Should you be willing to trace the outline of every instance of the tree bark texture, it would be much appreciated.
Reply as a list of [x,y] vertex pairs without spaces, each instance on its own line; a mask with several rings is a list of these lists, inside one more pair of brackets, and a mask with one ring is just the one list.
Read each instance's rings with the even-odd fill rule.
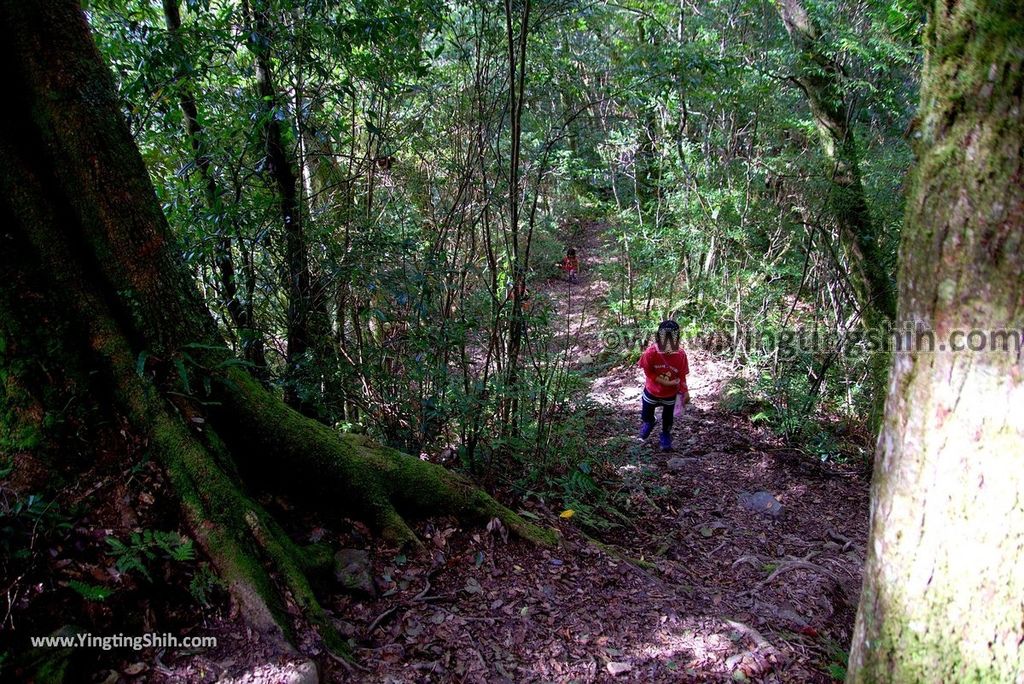
[[[59,329],[69,368],[81,367],[92,388],[82,394],[110,416],[124,416],[149,443],[154,455],[165,468],[192,531],[254,626],[286,639],[294,630],[282,596],[289,594],[308,623],[316,626],[327,648],[344,655],[347,648],[313,593],[310,577],[322,568],[323,554],[296,545],[248,492],[251,485],[270,487],[330,513],[363,517],[396,543],[418,544],[405,517],[449,513],[475,520],[499,519],[514,533],[542,544],[555,543],[554,533],[529,524],[460,477],[437,466],[381,446],[364,437],[339,434],[289,408],[248,374],[224,345],[170,233],[141,158],[119,110],[111,76],[94,45],[80,7],[69,0],[1,0],[0,20],[10,33],[0,56],[9,69],[8,103],[0,112],[0,270],[5,282],[24,284],[31,292],[4,291],[0,301],[0,322],[10,335],[31,325]],[[29,357],[38,352],[21,344],[19,352]]]
[[[932,328],[936,345],[968,342],[970,330],[984,331],[988,351],[896,353],[889,385],[884,426],[878,442],[873,483],[869,549],[849,668],[849,682],[1018,682],[1024,680],[1024,455],[1024,377],[1019,342],[1024,325],[1024,123],[1021,110],[1024,81],[1024,11],[1019,3],[1003,2],[934,2],[927,31],[927,54],[921,98],[919,160],[908,199],[900,256],[899,318]],[[1018,337],[1003,352],[999,330],[1014,331]]]

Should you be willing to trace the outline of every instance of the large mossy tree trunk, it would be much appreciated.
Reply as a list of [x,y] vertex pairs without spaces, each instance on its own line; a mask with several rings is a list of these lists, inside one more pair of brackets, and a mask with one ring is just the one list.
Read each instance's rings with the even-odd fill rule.
[[[1024,323],[1024,151],[1024,11],[1019,3],[955,1],[932,3],[921,104],[919,162],[908,199],[901,251],[899,317],[931,327],[937,344],[980,345],[982,336],[955,334],[983,331],[988,351],[900,354],[895,357],[873,479],[869,550],[850,659],[849,682],[1018,682],[1024,679],[1024,472],[1024,370],[1019,343]],[[1010,331],[1008,352],[990,350],[1005,341],[996,331]]]
[[[5,291],[0,299],[0,321],[9,337],[34,326],[68,331],[58,341],[68,369],[80,368],[96,391],[89,395],[101,410],[128,418],[164,465],[193,532],[255,625],[284,637],[291,631],[282,598],[287,592],[335,653],[346,650],[314,595],[308,579],[322,557],[297,546],[246,490],[253,483],[296,494],[325,510],[361,517],[398,543],[417,543],[405,517],[448,513],[479,521],[499,517],[513,532],[539,543],[554,543],[554,534],[530,525],[458,475],[357,436],[341,435],[287,407],[236,363],[222,341],[172,238],[141,158],[118,108],[113,82],[94,45],[82,10],[71,0],[1,0],[0,15],[7,37],[0,50],[8,72],[8,101],[0,111],[0,274],[6,283],[21,283],[32,292]],[[22,344],[17,352],[30,358],[36,351]]]

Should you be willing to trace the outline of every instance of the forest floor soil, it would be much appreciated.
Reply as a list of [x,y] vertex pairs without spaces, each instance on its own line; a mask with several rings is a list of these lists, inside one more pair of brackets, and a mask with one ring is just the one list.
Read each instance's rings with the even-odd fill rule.
[[[553,302],[562,348],[591,381],[585,404],[592,452],[608,456],[596,475],[605,488],[615,488],[620,505],[612,529],[594,531],[574,518],[559,518],[561,502],[525,505],[544,520],[557,520],[565,543],[559,550],[540,550],[525,543],[439,521],[420,530],[433,550],[426,558],[375,556],[375,576],[387,578],[392,594],[372,602],[343,599],[339,606],[358,641],[360,669],[345,676],[352,681],[579,682],[641,681],[646,682],[828,682],[842,676],[859,594],[867,534],[869,474],[863,466],[824,466],[753,424],[748,416],[728,414],[719,407],[720,393],[734,372],[729,364],[698,350],[690,351],[692,405],[675,426],[675,451],[662,454],[654,437],[642,444],[636,439],[642,378],[639,368],[609,358],[608,342],[624,343],[629,334],[609,331],[603,304],[609,288],[597,268],[614,252],[601,224],[587,224],[577,236],[583,265],[577,284],[556,278],[544,282],[534,293]],[[757,492],[769,492],[782,507],[777,517],[745,509],[740,497]]]
[[[574,236],[584,264],[576,284],[555,278],[534,284],[534,301],[550,301],[556,346],[589,382],[576,404],[585,412],[594,478],[609,494],[609,510],[597,512],[598,526],[581,514],[561,518],[564,501],[527,498],[519,509],[542,524],[558,527],[564,544],[544,550],[504,535],[501,529],[466,526],[453,519],[435,519],[415,526],[427,550],[408,554],[386,546],[359,523],[322,520],[276,498],[262,501],[301,543],[326,542],[336,547],[365,550],[364,595],[343,592],[329,581],[318,590],[339,629],[354,645],[355,666],[324,654],[314,633],[299,631],[299,653],[283,653],[244,624],[221,591],[211,590],[207,609],[197,607],[189,589],[199,571],[157,559],[149,565],[153,582],[114,568],[111,556],[95,550],[106,535],[126,539],[134,529],[182,529],[176,512],[160,507],[168,483],[149,461],[125,471],[122,460],[99,461],[70,495],[92,513],[78,520],[69,540],[49,552],[50,566],[22,579],[6,624],[47,634],[56,625],[70,626],[78,613],[112,632],[218,636],[217,648],[186,650],[151,648],[93,653],[85,681],[230,682],[315,682],[306,655],[314,659],[322,681],[381,682],[829,682],[841,678],[859,594],[867,534],[869,474],[864,466],[825,465],[783,444],[775,435],[720,407],[721,392],[734,373],[729,363],[699,350],[689,350],[692,405],[676,423],[674,452],[658,451],[656,435],[643,444],[636,439],[642,375],[610,342],[628,339],[608,322],[605,302],[610,286],[599,274],[616,251],[602,224],[582,224]],[[109,599],[88,602],[67,589],[50,600],[32,598],[33,586],[66,585],[73,568],[82,581],[126,585]],[[765,491],[778,503],[777,516],[747,510],[743,497]]]

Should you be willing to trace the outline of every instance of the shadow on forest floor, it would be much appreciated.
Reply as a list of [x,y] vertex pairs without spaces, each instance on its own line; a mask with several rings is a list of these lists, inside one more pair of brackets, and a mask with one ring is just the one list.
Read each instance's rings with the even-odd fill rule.
[[[832,681],[841,671],[854,620],[867,532],[868,484],[862,472],[826,471],[741,417],[719,411],[717,393],[728,377],[728,366],[700,354],[691,355],[691,388],[694,404],[676,426],[676,452],[664,454],[635,440],[642,375],[633,366],[612,366],[591,378],[588,442],[596,453],[614,454],[603,467],[606,486],[615,485],[626,502],[619,526],[589,538],[575,519],[560,520],[566,547],[550,552],[437,522],[421,530],[434,546],[434,558],[397,563],[395,557],[375,557],[375,573],[394,582],[396,593],[371,603],[342,598],[336,608],[350,619],[363,669],[345,677],[353,681],[588,682],[611,681]],[[601,312],[607,287],[586,262],[601,258],[600,224],[587,229],[580,283],[549,280],[537,291],[555,304],[555,319],[571,357],[588,362],[602,358]],[[776,518],[742,507],[740,496],[756,492],[771,492],[783,508]],[[536,510],[538,515],[554,518],[558,511]]]
[[[825,470],[743,418],[718,409],[718,393],[729,378],[730,367],[703,354],[690,354],[692,407],[676,424],[676,452],[665,454],[635,440],[642,375],[633,365],[615,364],[604,348],[601,322],[607,288],[595,267],[607,252],[599,224],[587,224],[579,243],[583,266],[578,284],[554,279],[535,285],[535,294],[554,304],[555,347],[564,350],[591,383],[579,405],[588,407],[586,442],[596,458],[595,477],[614,494],[615,511],[602,511],[615,524],[588,528],[584,516],[561,519],[558,511],[530,499],[524,513],[560,526],[565,545],[546,551],[452,520],[436,519],[416,527],[430,552],[407,556],[383,545],[357,522],[340,531],[278,499],[263,501],[302,543],[324,541],[355,549],[366,596],[321,591],[340,631],[354,643],[358,666],[343,665],[321,653],[314,633],[299,633],[300,650],[316,659],[323,681],[382,682],[497,682],[716,681],[825,682],[840,674],[852,629],[867,534],[868,484],[864,472]],[[315,682],[315,671],[302,669],[304,656],[276,653],[232,613],[222,593],[200,615],[189,601],[189,577],[169,566],[155,600],[123,590],[105,602],[78,603],[108,622],[112,632],[127,631],[115,618],[133,606],[134,632],[177,630],[178,635],[217,635],[220,644],[212,650],[123,650],[91,656],[92,681]],[[152,508],[167,482],[152,464],[125,474],[123,459],[97,462],[95,480],[112,488],[103,495],[108,504],[80,523],[80,535],[106,535],[141,528],[180,529],[176,512]],[[741,495],[768,491],[782,507],[777,518],[743,508]],[[54,604],[49,627],[69,620],[67,602]],[[81,560],[83,569],[103,575],[104,558]],[[88,475],[77,484],[85,502],[94,490]]]

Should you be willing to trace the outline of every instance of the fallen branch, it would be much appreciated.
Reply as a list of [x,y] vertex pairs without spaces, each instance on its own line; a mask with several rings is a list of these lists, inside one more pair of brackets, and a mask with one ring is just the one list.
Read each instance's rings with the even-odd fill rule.
[[394,614],[399,607],[400,606],[393,606],[382,613],[370,623],[366,631],[367,635],[371,634],[382,622]]
[[711,551],[705,555],[709,558],[723,548],[728,545],[729,541],[724,541],[721,543]]
[[795,569],[803,569],[813,571],[823,575],[838,583],[840,580],[834,573],[816,564],[801,560],[795,560],[791,561],[787,561],[779,565],[772,573],[762,584],[767,584],[784,572]]
[[732,563],[731,567],[734,568],[742,564],[750,565],[756,569],[764,565],[764,562],[762,558],[753,554],[740,557]]

